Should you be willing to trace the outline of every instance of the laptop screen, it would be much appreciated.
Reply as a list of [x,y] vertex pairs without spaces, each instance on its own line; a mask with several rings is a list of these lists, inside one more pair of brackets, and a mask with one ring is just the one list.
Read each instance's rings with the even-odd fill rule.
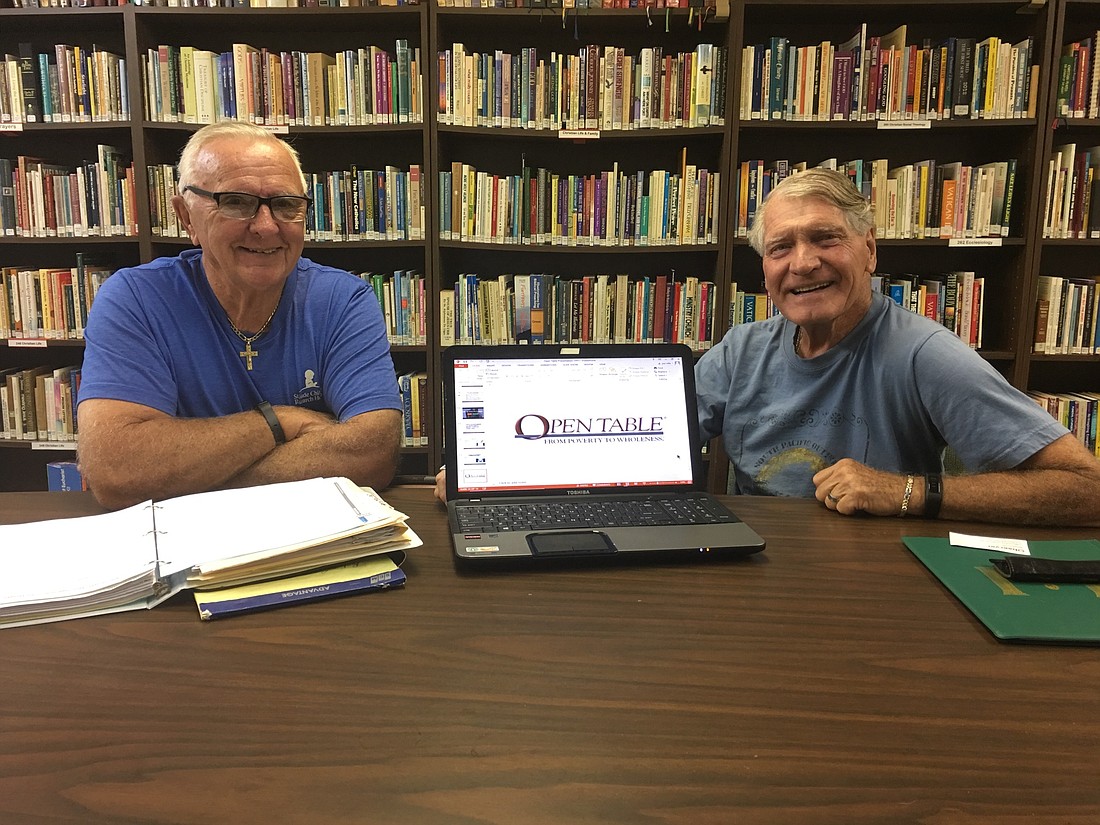
[[520,493],[639,487],[676,489],[692,487],[698,465],[694,393],[691,356],[685,347],[554,346],[494,348],[455,348],[448,363],[448,459],[455,472],[456,490],[460,496],[499,492]]

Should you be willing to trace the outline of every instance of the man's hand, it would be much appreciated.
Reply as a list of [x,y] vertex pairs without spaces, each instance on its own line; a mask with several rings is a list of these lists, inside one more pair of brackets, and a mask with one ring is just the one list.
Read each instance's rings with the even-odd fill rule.
[[446,471],[445,468],[439,471],[436,476],[434,492],[435,497],[441,502],[445,504],[446,502]]
[[273,407],[288,442],[308,433],[325,429],[338,423],[334,416],[326,412],[317,411],[302,407],[280,405]]
[[[816,488],[815,497],[828,508],[844,515],[863,513],[882,516],[900,516],[902,503],[905,498],[907,476],[875,470],[852,459],[845,458],[815,474],[812,480]],[[924,481],[922,476],[915,476],[913,486],[908,501],[907,514],[918,515],[923,511]]]

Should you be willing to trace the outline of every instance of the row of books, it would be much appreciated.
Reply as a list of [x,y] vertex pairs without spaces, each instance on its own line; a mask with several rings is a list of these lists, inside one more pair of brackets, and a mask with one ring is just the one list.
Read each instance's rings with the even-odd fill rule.
[[437,0],[439,7],[492,8],[584,8],[623,9],[650,8],[662,10],[666,8],[673,9],[680,8],[685,9],[692,8],[698,10],[709,9],[712,13],[716,6],[717,0]]
[[1100,145],[1079,150],[1075,142],[1054,147],[1053,155],[1048,163],[1044,205],[1044,219],[1042,233],[1044,238],[1071,239],[1100,238],[1100,209],[1093,209],[1093,196],[1100,182],[1097,172],[1100,165]]
[[[318,241],[398,240],[423,240],[426,217],[420,165],[414,164],[407,171],[391,166],[376,170],[352,168],[348,170],[306,173],[307,192],[314,199],[306,221],[306,239]],[[150,199],[149,211],[153,235],[164,237],[186,237],[186,232],[180,227],[172,205],[172,197],[179,191],[175,167],[169,164],[153,164],[146,168]]]
[[[816,166],[845,171],[856,187],[870,200],[874,210],[876,236],[881,239],[972,238],[1007,237],[1010,231],[1017,162],[1013,159],[972,166],[957,162],[922,161],[891,168],[887,159],[840,161],[832,157]],[[751,160],[740,163],[737,193],[736,229],[739,237],[746,237],[760,203],[781,180],[809,167],[805,162]]]
[[426,345],[427,341],[427,297],[426,280],[422,273],[406,270],[397,270],[391,273],[361,272],[357,276],[371,286],[377,298],[385,320],[388,339],[391,345],[398,346]]
[[950,37],[936,43],[926,37],[920,44],[908,43],[906,24],[886,34],[869,36],[865,23],[851,38],[838,44],[828,40],[815,44],[797,46],[784,36],[773,36],[765,43],[745,47],[742,52],[740,114],[743,120],[837,121],[912,121],[960,118],[1003,119],[1034,117],[1037,92],[1038,65],[1033,62],[1034,42],[1030,37],[1014,44],[994,36],[984,38]]
[[439,174],[442,239],[494,243],[628,246],[716,243],[719,222],[720,174],[685,163],[677,173],[665,170],[631,173],[620,171],[617,161],[611,170],[591,175],[572,175],[524,166],[520,175],[500,175],[478,171],[473,165],[456,163]]
[[427,412],[428,377],[426,371],[414,372],[398,374],[398,386],[402,407],[402,417],[403,427],[401,441],[401,447],[428,446],[430,417]]
[[985,288],[985,278],[970,271],[960,271],[927,276],[882,274],[872,276],[872,288],[887,295],[904,308],[935,321],[953,331],[963,342],[976,349],[982,348]]
[[[112,272],[110,268],[83,262],[83,253],[78,253],[78,265],[70,268],[40,268],[0,267],[0,340],[15,339],[82,340],[89,311],[100,286]],[[395,345],[421,345],[426,343],[426,288],[423,273],[399,270],[389,274],[369,272],[359,273],[359,277],[371,286],[377,297],[386,321],[388,340]]]
[[138,231],[137,207],[133,164],[126,165],[118,148],[104,144],[97,144],[97,159],[74,166],[47,162],[35,157],[0,158],[0,236],[36,237],[136,236]]
[[[875,119],[1020,118],[1034,116],[1035,92],[1031,38],[1014,45],[996,38],[950,38],[940,44],[904,45],[904,26],[860,49],[866,38],[866,26],[849,41],[796,47],[780,36],[742,50],[741,119],[833,121]],[[663,56],[660,47],[642,49],[636,57],[619,47],[588,45],[572,56],[554,52],[541,60],[533,47],[513,53],[468,53],[460,43],[440,54],[440,123],[546,129],[618,129],[724,125],[728,58],[726,48],[702,43],[695,51]],[[359,125],[423,121],[420,50],[399,39],[391,55],[375,45],[333,54],[270,50],[237,43],[224,54],[189,46],[161,45],[147,51],[144,66],[146,116],[150,121],[206,123],[234,117],[268,125]],[[18,56],[6,54],[0,64],[0,122],[71,122],[129,120],[125,59],[108,51],[56,44],[53,53],[33,51],[30,43],[21,43]],[[1075,58],[1062,60],[1059,111],[1069,117],[1095,111],[1089,59],[1091,40],[1069,45]]]
[[1041,354],[1076,354],[1085,355],[1100,354],[1100,289],[1096,278],[1074,278],[1040,275],[1038,281],[1035,330],[1033,352]]
[[698,351],[710,348],[714,330],[715,283],[695,276],[678,276],[674,273],[651,276],[633,277],[625,275],[596,274],[572,278],[540,273],[480,277],[474,274],[460,275],[453,289],[440,292],[440,345],[484,343],[488,344],[597,343],[683,343]]
[[130,117],[126,65],[125,58],[106,50],[56,44],[50,52],[36,52],[30,42],[20,42],[18,48],[19,55],[4,54],[0,64],[0,123],[56,123],[128,121]]
[[85,262],[83,253],[77,253],[77,266],[31,269],[13,266],[0,266],[0,339],[40,339],[73,340],[82,339],[90,308],[100,286],[112,272],[109,268]]
[[419,5],[420,0],[0,0],[0,8],[76,8],[130,5],[156,7],[187,8],[331,8],[383,6]]
[[81,372],[79,367],[71,366],[56,368],[41,366],[25,369],[13,368],[0,370],[0,416],[3,425],[0,438],[7,440],[72,442],[77,438],[76,401]]
[[591,45],[580,48],[576,54],[552,52],[541,57],[534,47],[524,47],[517,52],[469,52],[463,44],[456,43],[439,55],[439,123],[446,125],[560,130],[624,130],[654,128],[723,126],[724,122],[728,60],[728,49],[711,44],[699,44],[694,51],[664,54],[661,47],[645,47],[636,55],[628,54],[622,47]]
[[1100,31],[1096,31],[1096,36],[1065,44],[1060,55],[1058,65],[1058,82],[1056,96],[1056,111],[1059,116],[1069,118],[1100,118],[1100,48]]
[[739,288],[737,282],[732,282],[731,287],[728,320],[730,327],[767,319],[779,314],[778,307],[767,293],[747,292]]
[[1097,431],[1098,407],[1100,407],[1100,393],[1090,392],[1056,393],[1039,391],[1033,391],[1026,393],[1064,426],[1094,454],[1100,459],[1100,442]]
[[[332,8],[419,5],[420,0],[133,0],[133,4],[158,7],[239,8]],[[93,0],[98,4],[114,4],[114,0]],[[127,0],[116,0],[120,6],[126,4]],[[88,0],[79,0],[86,4]]]
[[220,53],[191,46],[162,45],[147,50],[143,65],[145,114],[149,121],[205,124],[226,119],[237,119],[268,126],[352,126],[423,122],[422,69],[419,46],[411,49],[407,40],[397,39],[393,53],[374,45],[335,52],[278,51],[235,42],[229,51]]

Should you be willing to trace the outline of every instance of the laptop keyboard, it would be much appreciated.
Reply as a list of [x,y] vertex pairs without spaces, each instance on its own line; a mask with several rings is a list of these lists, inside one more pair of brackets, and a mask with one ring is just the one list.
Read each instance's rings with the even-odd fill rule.
[[461,531],[494,532],[581,528],[693,525],[732,522],[737,519],[710,498],[669,497],[648,497],[642,500],[575,500],[502,504],[483,503],[457,506],[455,510]]

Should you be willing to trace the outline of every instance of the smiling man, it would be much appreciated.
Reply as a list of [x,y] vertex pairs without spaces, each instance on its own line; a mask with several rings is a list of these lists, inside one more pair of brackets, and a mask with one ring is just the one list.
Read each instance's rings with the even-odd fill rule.
[[89,320],[78,410],[80,466],[93,492],[104,506],[121,507],[150,498],[163,498],[213,489],[323,476],[346,476],[360,484],[383,488],[395,473],[400,433],[400,404],[384,323],[376,297],[358,277],[301,258],[310,201],[297,155],[289,145],[262,129],[245,123],[227,122],[204,127],[192,136],[179,158],[179,193],[172,200],[179,222],[199,248],[112,274],[98,293]]
[[[781,314],[765,321],[736,326],[696,364],[701,429],[705,439],[721,433],[739,493],[815,497],[839,513],[976,519],[1009,523],[1100,524],[1100,464],[1072,435],[945,327],[905,310],[870,287],[878,258],[870,205],[842,173],[817,168],[787,178],[774,189],[757,214],[748,239],[762,257],[765,287]],[[949,445],[973,474],[943,477],[943,451]]]

